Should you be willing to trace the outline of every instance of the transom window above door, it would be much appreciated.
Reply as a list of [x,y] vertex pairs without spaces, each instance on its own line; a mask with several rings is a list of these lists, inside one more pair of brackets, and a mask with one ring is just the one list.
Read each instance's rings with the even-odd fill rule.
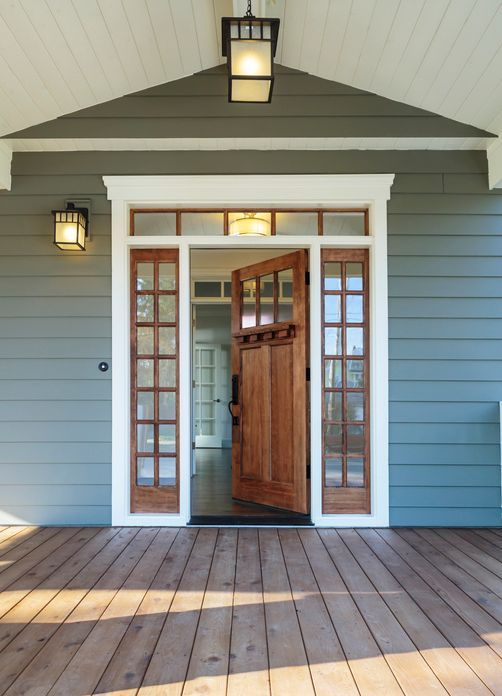
[[248,236],[261,239],[271,236],[325,236],[330,237],[353,236],[364,236],[369,234],[368,210],[363,208],[359,209],[251,209],[242,208],[222,209],[175,209],[131,208],[129,230],[130,236]]

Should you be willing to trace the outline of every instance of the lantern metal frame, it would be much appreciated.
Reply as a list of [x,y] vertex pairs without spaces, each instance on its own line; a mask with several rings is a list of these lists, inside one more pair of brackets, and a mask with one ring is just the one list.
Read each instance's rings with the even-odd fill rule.
[[[227,58],[228,82],[228,102],[233,103],[258,103],[262,104],[271,102],[275,78],[274,71],[274,60],[276,52],[280,22],[280,18],[265,18],[255,17],[251,12],[251,3],[248,1],[248,11],[244,17],[222,17],[222,55]],[[232,50],[231,45],[233,40],[245,40],[270,43],[271,52],[271,74],[258,76],[250,75],[232,75],[231,69],[232,59]],[[269,97],[267,101],[237,100],[232,99],[232,83],[233,79],[255,81],[270,81]],[[238,28],[238,35],[234,37],[231,36],[233,26]],[[270,36],[265,39],[264,35],[264,27],[269,28]]]
[[[60,242],[57,242],[57,224],[64,221],[62,220],[56,221],[56,215],[69,214],[77,214],[83,218],[84,225],[84,247],[77,241],[71,243],[76,245],[80,251],[86,251],[85,242],[90,240],[90,200],[86,199],[84,200],[66,200],[65,203],[66,208],[64,210],[60,209],[52,210],[54,228],[53,239],[53,243],[59,249],[63,251],[77,251],[77,249],[66,249],[62,247]],[[81,222],[77,220],[77,224],[81,224]]]

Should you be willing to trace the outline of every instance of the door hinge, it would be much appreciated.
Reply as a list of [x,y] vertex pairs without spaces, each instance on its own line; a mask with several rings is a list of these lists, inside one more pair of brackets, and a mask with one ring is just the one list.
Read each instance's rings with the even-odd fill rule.
[[311,372],[310,367],[307,367],[306,370],[306,381],[308,381],[308,383],[311,379]]
[[310,286],[310,273],[311,272],[307,271],[305,273],[305,284],[306,286]]
[[307,480],[310,480],[311,476],[311,468],[310,464],[307,464],[306,469],[306,476]]

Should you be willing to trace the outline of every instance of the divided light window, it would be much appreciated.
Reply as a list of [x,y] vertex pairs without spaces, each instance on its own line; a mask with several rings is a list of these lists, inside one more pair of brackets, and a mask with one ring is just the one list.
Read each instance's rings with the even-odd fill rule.
[[323,249],[322,254],[322,336],[323,358],[323,512],[328,514],[355,513],[370,513],[369,382],[369,311],[368,276],[368,250]]
[[364,209],[250,209],[241,207],[229,209],[130,209],[130,236],[223,236],[229,234],[233,222],[245,215],[253,215],[265,221],[271,236],[363,236],[369,234],[368,219],[368,211]]
[[175,512],[179,511],[178,418],[178,251],[171,249],[133,250],[131,254],[131,496],[131,512]]

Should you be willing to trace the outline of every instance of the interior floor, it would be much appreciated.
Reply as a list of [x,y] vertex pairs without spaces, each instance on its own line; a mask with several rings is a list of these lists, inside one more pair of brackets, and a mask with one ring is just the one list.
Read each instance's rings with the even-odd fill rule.
[[232,450],[227,448],[223,449],[196,448],[196,473],[192,478],[192,498],[191,510],[192,516],[246,516],[288,518],[296,515],[290,511],[254,504],[240,502],[232,499],[231,486],[231,468]]

